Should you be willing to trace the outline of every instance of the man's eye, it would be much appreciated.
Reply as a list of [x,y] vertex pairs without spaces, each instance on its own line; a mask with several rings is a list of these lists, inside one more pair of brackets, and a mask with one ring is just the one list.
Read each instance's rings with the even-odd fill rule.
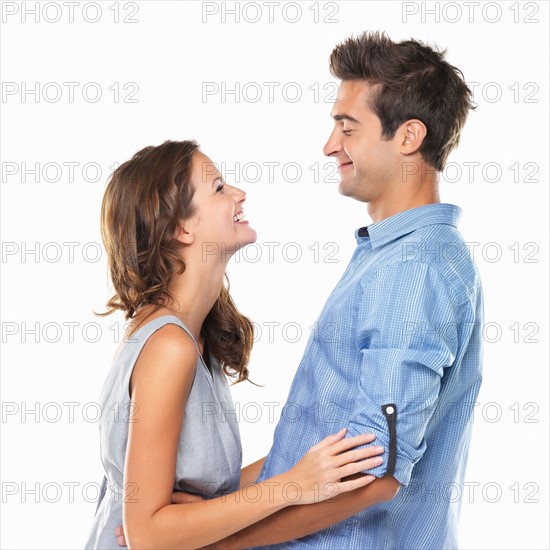
[[353,130],[343,130],[343,134],[347,136],[351,135],[352,131]]

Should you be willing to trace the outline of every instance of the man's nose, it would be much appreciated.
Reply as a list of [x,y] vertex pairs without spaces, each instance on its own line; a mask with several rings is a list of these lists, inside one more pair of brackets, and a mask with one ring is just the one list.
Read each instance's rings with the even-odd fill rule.
[[326,143],[323,148],[323,152],[325,156],[332,156],[338,153],[341,149],[341,142],[338,136],[337,129],[335,128],[330,135]]

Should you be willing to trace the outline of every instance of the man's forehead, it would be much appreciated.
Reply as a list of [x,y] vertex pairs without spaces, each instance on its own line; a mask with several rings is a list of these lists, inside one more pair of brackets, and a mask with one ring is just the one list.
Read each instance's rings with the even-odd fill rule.
[[358,122],[355,116],[367,108],[367,97],[369,89],[366,81],[343,81],[340,85],[337,96],[331,111],[331,117],[336,120],[349,120],[353,122]]

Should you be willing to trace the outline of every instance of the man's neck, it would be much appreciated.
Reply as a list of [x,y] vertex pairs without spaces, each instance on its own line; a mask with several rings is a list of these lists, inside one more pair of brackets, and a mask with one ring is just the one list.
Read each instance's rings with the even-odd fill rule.
[[368,213],[375,224],[385,219],[401,212],[429,204],[439,203],[440,199],[438,182],[436,178],[430,178],[430,181],[425,181],[414,184],[413,182],[404,189],[402,184],[393,188],[396,191],[384,195],[375,200],[368,203],[367,208]]

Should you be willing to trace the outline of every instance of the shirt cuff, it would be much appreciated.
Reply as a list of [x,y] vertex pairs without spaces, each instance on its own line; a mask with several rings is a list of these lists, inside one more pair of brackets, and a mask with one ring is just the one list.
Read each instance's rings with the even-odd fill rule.
[[[352,437],[358,435],[371,433],[375,434],[376,438],[372,443],[357,448],[362,448],[370,446],[384,446],[383,461],[382,465],[363,471],[364,474],[370,474],[378,477],[382,477],[387,473],[390,448],[390,443],[388,433],[372,426],[358,426],[357,424],[351,423],[348,427],[348,432],[346,437]],[[395,455],[395,467],[392,476],[400,483],[403,488],[409,484],[414,464],[410,459],[399,452],[399,447],[397,444]]]

